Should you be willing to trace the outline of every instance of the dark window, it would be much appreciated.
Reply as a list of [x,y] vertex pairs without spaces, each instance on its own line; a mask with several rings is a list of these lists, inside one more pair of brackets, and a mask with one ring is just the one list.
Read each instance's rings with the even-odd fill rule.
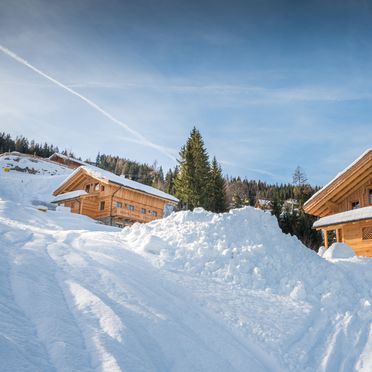
[[85,190],[88,194],[90,191],[90,184],[87,184],[85,188]]
[[104,191],[105,189],[104,185],[101,185],[101,191]]
[[155,211],[151,211],[151,215],[153,216],[157,216],[157,212]]
[[128,205],[128,210],[133,211],[135,210],[133,209],[135,209],[133,205]]
[[359,201],[355,201],[351,203],[351,209],[354,209],[352,210],[360,208],[360,204]]
[[101,201],[100,203],[99,210],[101,210],[101,211],[105,209],[105,201]]
[[145,208],[141,208],[140,212],[141,214],[145,214],[146,213],[146,209]]
[[372,204],[372,190],[369,190],[369,202],[371,206]]
[[122,208],[123,204],[122,206],[122,202],[116,202],[116,208]]

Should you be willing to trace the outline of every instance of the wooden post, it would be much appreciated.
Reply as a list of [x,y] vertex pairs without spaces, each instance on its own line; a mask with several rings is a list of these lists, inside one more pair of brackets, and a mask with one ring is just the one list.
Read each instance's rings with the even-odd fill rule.
[[83,207],[82,209],[83,205],[83,202],[84,198],[80,198],[79,215],[80,214],[82,214]]
[[341,236],[340,229],[336,229],[336,240],[337,242],[341,242]]
[[328,231],[324,229],[323,231],[324,241],[324,245],[326,249],[327,249],[329,245],[328,238]]

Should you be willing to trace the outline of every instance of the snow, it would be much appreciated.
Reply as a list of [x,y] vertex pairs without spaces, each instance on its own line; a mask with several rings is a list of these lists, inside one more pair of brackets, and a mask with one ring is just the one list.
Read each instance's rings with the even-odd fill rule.
[[59,187],[61,186],[71,178],[75,176],[75,174],[79,172],[84,171],[91,175],[92,177],[108,181],[130,188],[144,192],[153,195],[176,202],[180,201],[175,197],[162,191],[147,185],[128,179],[123,176],[119,176],[94,166],[81,166],[74,171]]
[[313,227],[318,228],[325,226],[330,226],[338,224],[363,220],[372,219],[372,206],[369,206],[348,211],[335,214],[329,216],[323,217],[318,220],[314,222]]
[[0,154],[0,167],[2,172],[6,168],[12,170],[16,170],[22,172],[34,174],[53,175],[69,175],[72,171],[68,168],[60,165],[38,157],[34,157],[31,155],[27,155],[14,152],[12,153]]
[[2,371],[267,371],[372,371],[372,259],[357,257],[324,259],[306,248],[294,237],[282,234],[275,219],[268,213],[249,207],[224,214],[213,214],[200,209],[190,212],[172,213],[168,218],[121,229],[98,224],[85,216],[55,211],[40,212],[30,203],[34,199],[49,201],[56,183],[60,182],[62,175],[29,174],[12,171],[0,173],[0,353]]
[[80,197],[80,196],[87,195],[87,192],[83,190],[77,190],[69,192],[68,192],[58,195],[57,196],[53,198],[52,203],[56,203],[61,201],[68,200]]
[[323,257],[329,259],[341,259],[350,258],[355,256],[355,253],[351,247],[344,243],[334,243],[323,253]]

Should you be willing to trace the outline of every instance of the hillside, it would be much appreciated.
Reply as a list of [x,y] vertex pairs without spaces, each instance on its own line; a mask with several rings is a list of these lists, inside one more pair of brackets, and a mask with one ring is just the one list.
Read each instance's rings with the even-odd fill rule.
[[250,207],[233,210],[225,214],[214,214],[198,209],[193,212],[178,212],[162,220],[121,230],[98,224],[86,217],[67,213],[60,210],[41,212],[34,207],[34,200],[49,203],[54,187],[71,172],[61,167],[45,172],[47,165],[41,161],[35,174],[1,170],[10,160],[0,159],[0,232],[1,236],[0,261],[0,353],[3,371],[99,371],[314,371],[370,371],[372,367],[372,285],[372,260],[366,258],[324,259],[302,245],[296,238],[281,233],[274,216]]

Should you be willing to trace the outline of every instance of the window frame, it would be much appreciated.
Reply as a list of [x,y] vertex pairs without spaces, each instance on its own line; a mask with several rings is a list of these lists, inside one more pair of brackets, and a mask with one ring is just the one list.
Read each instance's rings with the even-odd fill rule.
[[105,201],[100,201],[99,206],[99,211],[104,211],[105,209]]

